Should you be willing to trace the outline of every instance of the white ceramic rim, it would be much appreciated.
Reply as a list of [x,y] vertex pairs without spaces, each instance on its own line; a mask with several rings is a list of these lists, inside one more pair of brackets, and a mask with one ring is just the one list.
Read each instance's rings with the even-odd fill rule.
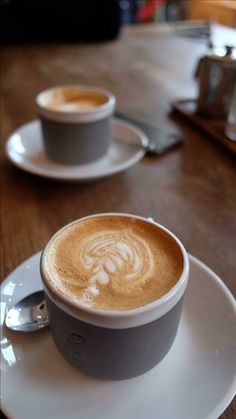
[[[76,318],[96,326],[111,328],[127,328],[140,326],[155,320],[161,317],[173,308],[178,302],[184,294],[187,285],[189,274],[189,261],[187,253],[184,247],[178,238],[167,229],[154,221],[147,219],[143,217],[124,213],[105,213],[95,214],[78,219],[68,224],[55,233],[49,241],[43,251],[40,262],[40,270],[45,290],[50,299],[59,307],[64,311]],[[54,288],[48,279],[48,275],[45,264],[45,257],[47,250],[55,238],[65,230],[72,225],[82,221],[94,218],[107,216],[131,218],[137,219],[156,226],[170,236],[178,245],[181,251],[183,258],[183,270],[179,279],[169,292],[157,300],[144,306],[124,311],[116,310],[107,310],[95,309],[85,305],[77,301],[72,301],[69,297],[60,294],[56,288]]]
[[[36,103],[39,114],[42,117],[51,120],[55,122],[66,123],[86,123],[98,121],[104,119],[109,116],[114,112],[115,108],[116,100],[114,95],[109,91],[105,89],[99,87],[87,85],[82,85],[76,84],[74,85],[69,85],[55,86],[43,91],[37,95],[36,99]],[[97,93],[101,94],[107,97],[107,102],[102,105],[97,107],[90,110],[73,112],[71,111],[56,110],[50,109],[46,107],[44,102],[46,97],[53,91],[59,89],[65,89],[67,88],[72,88],[78,90]]]

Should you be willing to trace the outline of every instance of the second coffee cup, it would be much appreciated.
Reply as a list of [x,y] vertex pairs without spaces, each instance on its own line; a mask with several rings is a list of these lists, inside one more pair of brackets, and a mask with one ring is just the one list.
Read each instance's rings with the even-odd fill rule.
[[112,136],[111,118],[115,108],[115,98],[112,93],[104,89],[90,86],[76,85],[64,86],[54,87],[42,92],[37,96],[36,101],[37,106],[42,126],[42,132],[44,145],[46,154],[50,159],[63,164],[83,164],[95,161],[103,156],[107,151],[111,142]]

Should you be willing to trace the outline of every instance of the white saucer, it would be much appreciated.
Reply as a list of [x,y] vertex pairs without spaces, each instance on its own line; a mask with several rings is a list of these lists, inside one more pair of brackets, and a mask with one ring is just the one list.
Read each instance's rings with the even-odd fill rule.
[[54,179],[74,181],[78,181],[82,182],[96,180],[118,173],[130,167],[139,161],[145,154],[145,150],[141,146],[147,144],[147,139],[144,133],[133,125],[120,119],[114,118],[112,126],[114,140],[113,140],[110,148],[105,156],[98,160],[92,163],[80,165],[65,165],[54,162],[47,158],[44,151],[42,140],[41,128],[39,120],[35,120],[25,124],[12,133],[6,144],[6,154],[13,164],[22,169],[32,174]]
[[[180,327],[174,344],[169,353],[159,365],[147,373],[137,378],[116,382],[93,379],[81,373],[68,364],[59,353],[53,343],[49,330],[45,330],[32,335],[13,334],[2,327],[1,347],[2,397],[2,408],[5,414],[13,419],[52,419],[56,418],[77,419],[190,419],[215,419],[223,412],[234,396],[236,387],[235,339],[236,311],[234,298],[220,279],[208,267],[191,256],[191,276],[186,295]],[[39,271],[40,252],[26,261],[7,277],[2,286],[1,321],[3,322],[7,307],[26,295],[42,287]]]

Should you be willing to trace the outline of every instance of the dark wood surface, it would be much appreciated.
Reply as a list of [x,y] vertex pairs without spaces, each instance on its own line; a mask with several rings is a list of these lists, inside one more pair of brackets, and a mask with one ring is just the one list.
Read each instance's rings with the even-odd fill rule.
[[214,142],[218,142],[220,143],[229,150],[236,155],[236,141],[231,141],[226,135],[224,131],[227,123],[227,117],[221,118],[209,118],[207,115],[197,112],[197,100],[185,100],[178,100],[172,104],[173,109],[182,117],[186,118],[187,121],[191,123],[192,126],[201,130],[205,134],[210,137]]
[[[193,75],[198,58],[207,50],[203,42],[177,37],[170,31],[149,27],[126,28],[118,40],[106,43],[84,45],[80,44],[66,45],[25,45],[3,47],[1,53],[2,81],[1,85],[2,107],[1,127],[2,141],[1,203],[2,235],[3,242],[1,260],[2,279],[22,261],[41,249],[55,231],[67,223],[82,216],[99,212],[115,211],[132,213],[144,216],[150,216],[177,234],[185,245],[188,251],[203,261],[222,277],[229,289],[236,295],[236,273],[235,250],[236,224],[236,181],[235,158],[221,146],[214,143],[179,117],[168,115],[170,102],[178,99],[196,97],[197,88]],[[7,159],[4,152],[4,143],[11,132],[19,126],[37,117],[34,99],[40,91],[51,86],[70,83],[86,83],[108,88],[117,96],[117,110],[163,128],[181,131],[185,141],[184,145],[160,157],[146,157],[135,166],[120,174],[95,183],[81,185],[51,181],[28,174],[14,167]],[[221,418],[232,419],[236,417],[236,407],[233,401]],[[224,39],[228,36],[224,30]]]

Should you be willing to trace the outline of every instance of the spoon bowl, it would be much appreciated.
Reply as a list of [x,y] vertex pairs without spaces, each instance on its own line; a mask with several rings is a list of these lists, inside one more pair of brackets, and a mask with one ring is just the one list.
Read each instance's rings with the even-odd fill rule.
[[44,328],[49,326],[49,319],[45,301],[44,292],[42,291],[38,291],[27,296],[13,306],[9,309],[6,315],[5,322],[6,327],[12,331],[17,332],[33,332]]

